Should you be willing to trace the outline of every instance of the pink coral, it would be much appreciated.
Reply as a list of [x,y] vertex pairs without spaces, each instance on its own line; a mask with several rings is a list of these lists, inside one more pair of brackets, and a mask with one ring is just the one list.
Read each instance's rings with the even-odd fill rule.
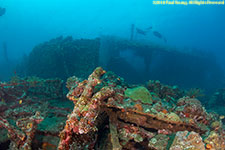
[[[100,91],[95,93],[94,90],[96,85],[97,85],[101,82],[100,78],[105,72],[102,68],[98,67],[94,71],[88,78],[88,80],[84,80],[83,82],[77,83],[77,87],[71,89],[67,95],[68,99],[72,100],[73,101],[75,106],[74,107],[73,111],[69,116],[63,131],[60,134],[60,142],[58,148],[58,149],[63,150],[68,150],[72,144],[77,147],[81,147],[89,143],[90,146],[93,146],[92,142],[96,141],[95,140],[95,136],[93,132],[97,131],[96,122],[96,118],[97,118],[99,113],[100,113],[101,102],[111,96],[115,93],[113,89],[110,87],[103,87]],[[84,141],[83,139],[83,142],[81,137],[78,141],[77,135],[84,136],[86,137]],[[75,145],[73,144],[76,143]]]

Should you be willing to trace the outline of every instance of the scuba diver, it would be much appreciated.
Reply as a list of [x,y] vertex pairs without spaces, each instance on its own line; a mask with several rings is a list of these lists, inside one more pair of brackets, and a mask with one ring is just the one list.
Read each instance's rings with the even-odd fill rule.
[[0,16],[3,16],[5,14],[6,10],[5,8],[0,7]]

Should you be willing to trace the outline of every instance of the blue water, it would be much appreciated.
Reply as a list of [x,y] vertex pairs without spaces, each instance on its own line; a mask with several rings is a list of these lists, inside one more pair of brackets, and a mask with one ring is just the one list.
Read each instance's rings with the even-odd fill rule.
[[[167,43],[150,33],[145,36],[139,35],[134,38],[140,41],[150,41],[161,45],[175,47],[182,51],[183,50],[188,51],[194,49],[200,50],[204,53],[211,53],[216,56],[216,60],[220,65],[221,68],[225,69],[225,27],[225,5],[200,6],[160,5],[153,5],[152,1],[146,0],[139,1],[139,0],[67,0],[22,0],[18,1],[14,0],[0,0],[0,7],[6,8],[6,14],[0,17],[0,46],[2,42],[7,42],[8,57],[12,64],[17,62],[24,55],[30,53],[34,46],[59,36],[72,36],[76,39],[83,38],[92,38],[99,37],[103,35],[111,35],[124,38],[129,39],[130,35],[130,25],[134,23],[136,28],[145,29],[149,27],[161,33],[167,39]],[[131,53],[122,53],[122,57],[127,57],[128,61],[134,60],[132,65],[138,69],[143,61]],[[1,49],[0,61],[1,63],[2,80],[13,74],[5,74],[4,56]]]

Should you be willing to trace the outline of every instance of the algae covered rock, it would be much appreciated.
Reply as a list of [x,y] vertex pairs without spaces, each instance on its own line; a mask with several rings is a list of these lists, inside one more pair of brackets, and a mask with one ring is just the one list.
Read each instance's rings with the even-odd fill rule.
[[155,136],[149,140],[148,146],[150,149],[165,150],[168,144],[169,137],[167,135],[161,134],[159,134]]
[[205,147],[201,137],[199,134],[192,131],[193,132],[184,131],[181,131],[177,132],[174,140],[170,148],[170,150],[205,150]]
[[175,113],[172,112],[168,113],[159,112],[157,115],[158,118],[166,121],[173,122],[182,122],[182,121],[179,116]]
[[211,131],[209,135],[204,139],[204,143],[207,145],[205,146],[210,148],[210,150],[224,150],[225,148],[225,139],[224,135],[220,135],[220,134],[214,131]]
[[140,86],[133,88],[129,88],[125,90],[125,96],[130,98],[134,100],[141,100],[141,102],[145,103],[152,104],[152,97],[150,93],[146,88],[142,86]]

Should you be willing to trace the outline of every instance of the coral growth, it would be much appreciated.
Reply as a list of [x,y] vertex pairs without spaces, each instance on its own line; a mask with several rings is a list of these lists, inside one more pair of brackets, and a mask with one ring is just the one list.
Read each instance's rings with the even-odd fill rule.
[[[90,89],[89,85],[94,83],[95,80],[100,83],[100,75],[94,80],[96,69],[89,77],[89,79],[81,82],[80,79],[73,77],[69,79],[67,87],[71,87],[67,97],[74,102],[75,106],[73,111],[68,118],[65,128],[61,133],[61,140],[59,145],[59,149],[68,149],[70,148],[83,149],[85,144],[90,150],[100,139],[94,137],[98,136],[102,137],[101,133],[106,131],[96,132],[97,124],[103,120],[107,120],[107,118],[99,118],[96,112],[101,112],[106,111],[109,119],[108,127],[109,126],[108,135],[109,134],[105,140],[106,143],[111,143],[104,146],[107,149],[134,149],[138,148],[147,149],[167,149],[169,147],[169,139],[171,142],[171,135],[175,133],[176,136],[170,149],[179,149],[191,147],[198,149],[205,149],[205,144],[202,140],[201,135],[209,136],[208,135],[210,128],[219,131],[221,128],[221,124],[216,123],[217,117],[208,113],[197,99],[183,96],[182,92],[176,87],[165,86],[152,81],[149,87],[151,94],[143,87],[130,87],[125,84],[120,83],[120,77],[117,77],[112,74],[103,76],[102,83],[97,85],[96,82]],[[103,95],[98,93],[104,93],[104,98],[98,98],[98,102],[95,102],[96,106],[90,108],[94,95]],[[86,122],[90,117],[96,126],[91,126]],[[91,114],[95,111],[95,119],[85,114]],[[181,143],[182,139],[187,143]],[[221,133],[218,134],[222,137]],[[87,112],[83,114],[86,110]]]
[[31,146],[33,138],[34,138],[37,127],[40,122],[43,121],[43,117],[40,116],[40,112],[35,112],[37,113],[33,116],[29,118],[25,118],[19,119],[16,123],[16,125],[21,129],[19,130],[11,125],[10,125],[8,121],[2,118],[0,118],[0,127],[3,127],[7,129],[8,130],[8,134],[11,140],[10,149],[15,150],[31,150]]
[[205,138],[204,141],[206,144],[206,148],[212,150],[224,150],[225,148],[225,131],[220,131],[223,132],[219,134],[218,132],[212,131],[211,131],[209,135],[207,135],[209,136]]
[[184,98],[180,98],[177,102],[177,106],[175,110],[176,113],[179,114],[180,117],[185,118],[191,118],[195,123],[199,122],[201,123],[208,124],[209,118],[209,116],[206,111],[204,107],[202,107],[201,102],[198,100],[194,98],[186,97],[182,97]]
[[191,88],[190,90],[186,91],[185,95],[191,98],[195,98],[202,97],[204,96],[203,91],[202,89],[198,88]]
[[[70,106],[71,104],[66,101],[62,103],[58,103],[64,99],[62,85],[62,80],[56,79],[48,79],[46,80],[35,77],[30,77],[22,79],[17,76],[14,76],[11,81],[7,82],[0,82],[0,93],[2,93],[0,99],[1,100],[0,105],[0,114],[2,118],[11,122],[23,122],[24,118],[31,118],[35,112],[39,111],[45,119],[39,126],[36,133],[40,136],[41,135],[51,135],[52,138],[57,137],[59,133],[63,128],[63,123],[66,119],[66,115],[71,111]],[[1,137],[0,138],[0,143],[6,143],[9,139],[6,133],[7,132],[3,127],[0,130]],[[35,143],[38,147],[40,143]],[[58,142],[57,140],[55,147],[57,146]]]
[[201,137],[199,134],[192,131],[193,132],[184,131],[181,131],[177,132],[174,140],[172,146],[171,144],[170,150],[186,150],[184,149],[191,150],[205,150],[205,147]]
[[[73,144],[77,146],[77,148],[81,149],[85,146],[89,147],[89,148],[93,147],[92,142],[95,142],[94,132],[98,131],[97,130],[96,123],[96,119],[101,109],[101,102],[108,98],[109,97],[114,94],[114,92],[111,88],[107,87],[103,87],[99,92],[95,93],[94,92],[94,87],[101,83],[100,77],[106,72],[103,69],[99,67],[100,68],[96,68],[94,72],[88,77],[88,80],[84,80],[83,82],[79,83],[77,87],[68,93],[67,97],[74,102],[74,107],[73,111],[68,117],[64,130],[60,133],[60,137],[61,139],[59,144],[58,149],[66,150],[70,148],[69,145]],[[72,136],[75,135],[75,137],[79,138],[79,136],[84,137],[84,136],[87,138],[80,139],[78,140]]]
[[[225,132],[223,122],[224,117],[214,113],[207,112],[198,99],[194,96],[185,96],[185,92],[174,86],[163,85],[158,81],[149,81],[146,86],[140,85],[139,86],[126,84],[123,79],[111,72],[105,72],[101,67],[97,67],[86,81],[74,76],[67,79],[66,86],[69,91],[66,96],[71,101],[63,100],[62,80],[45,80],[37,78],[32,78],[24,79],[14,78],[10,83],[0,83],[0,94],[2,99],[0,105],[0,115],[6,119],[0,119],[0,126],[7,129],[11,140],[11,148],[24,149],[29,149],[34,148],[67,150],[72,149],[80,150],[87,149],[112,149],[116,150],[129,149],[160,149],[181,150],[185,149],[194,150],[200,150],[209,149],[214,150],[225,149]],[[16,120],[19,129],[9,124],[8,120]],[[32,116],[35,111],[40,111],[45,118],[45,120],[37,114]],[[37,134],[34,138],[35,130]]]
[[149,80],[146,85],[149,91],[154,93],[158,97],[161,99],[166,99],[168,101],[174,101],[179,98],[182,97],[184,92],[181,90],[176,86],[163,85],[163,84],[159,82],[161,81],[155,80]]
[[151,95],[147,89],[145,87],[139,86],[140,87],[130,88],[126,89],[125,92],[125,96],[130,98],[134,100],[140,100],[144,103],[152,104],[152,99]]

